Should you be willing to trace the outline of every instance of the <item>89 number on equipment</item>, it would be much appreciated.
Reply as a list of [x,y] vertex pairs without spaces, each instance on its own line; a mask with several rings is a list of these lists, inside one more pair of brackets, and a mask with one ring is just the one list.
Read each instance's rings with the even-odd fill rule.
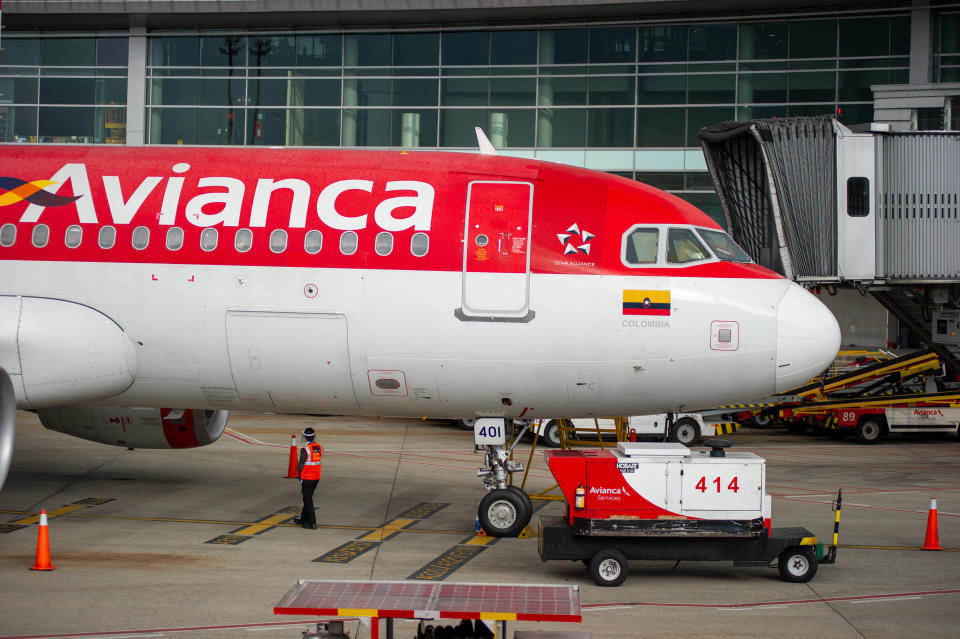
[[[708,482],[706,477],[701,477],[694,488],[704,494],[708,489]],[[735,493],[739,492],[738,477],[734,476],[727,485],[726,489]],[[716,493],[721,493],[722,479],[718,476],[709,482],[711,486],[709,486],[715,490]]]

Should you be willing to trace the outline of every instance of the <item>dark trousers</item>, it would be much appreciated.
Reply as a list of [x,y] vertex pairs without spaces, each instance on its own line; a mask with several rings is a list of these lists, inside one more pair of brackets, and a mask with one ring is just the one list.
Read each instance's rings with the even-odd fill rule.
[[301,488],[303,500],[303,507],[301,513],[301,525],[308,526],[316,526],[316,519],[313,501],[313,496],[318,484],[318,480],[301,480]]

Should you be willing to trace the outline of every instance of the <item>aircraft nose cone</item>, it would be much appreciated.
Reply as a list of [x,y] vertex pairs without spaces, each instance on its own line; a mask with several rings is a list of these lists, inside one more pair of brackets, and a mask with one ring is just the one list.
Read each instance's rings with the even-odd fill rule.
[[781,393],[802,386],[829,366],[837,354],[841,339],[839,326],[831,311],[814,296],[800,286],[792,283],[780,302],[777,315],[777,347],[776,392]]

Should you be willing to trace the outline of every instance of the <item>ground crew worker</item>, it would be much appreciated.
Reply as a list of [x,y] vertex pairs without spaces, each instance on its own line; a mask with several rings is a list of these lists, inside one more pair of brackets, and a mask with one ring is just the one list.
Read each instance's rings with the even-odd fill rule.
[[316,520],[313,499],[314,493],[321,475],[321,460],[323,449],[321,445],[315,442],[316,433],[313,428],[308,427],[303,431],[304,445],[300,452],[298,466],[303,502],[301,516],[294,519],[294,523],[299,523],[303,528],[316,529]]

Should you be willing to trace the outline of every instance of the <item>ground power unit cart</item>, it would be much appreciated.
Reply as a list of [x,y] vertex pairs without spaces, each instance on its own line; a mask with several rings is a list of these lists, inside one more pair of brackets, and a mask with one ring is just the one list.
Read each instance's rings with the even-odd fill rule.
[[539,553],[544,560],[579,560],[589,567],[594,582],[602,586],[619,586],[629,574],[629,560],[732,561],[737,565],[777,565],[784,581],[807,582],[816,574],[818,563],[834,563],[840,498],[839,494],[833,546],[825,558],[813,534],[804,528],[771,528],[771,497],[765,493],[765,459],[749,452],[725,452],[730,442],[714,439],[706,441],[711,451],[694,451],[679,443],[619,443],[616,450],[565,450],[545,452],[548,465],[566,499],[566,515],[540,522]]

